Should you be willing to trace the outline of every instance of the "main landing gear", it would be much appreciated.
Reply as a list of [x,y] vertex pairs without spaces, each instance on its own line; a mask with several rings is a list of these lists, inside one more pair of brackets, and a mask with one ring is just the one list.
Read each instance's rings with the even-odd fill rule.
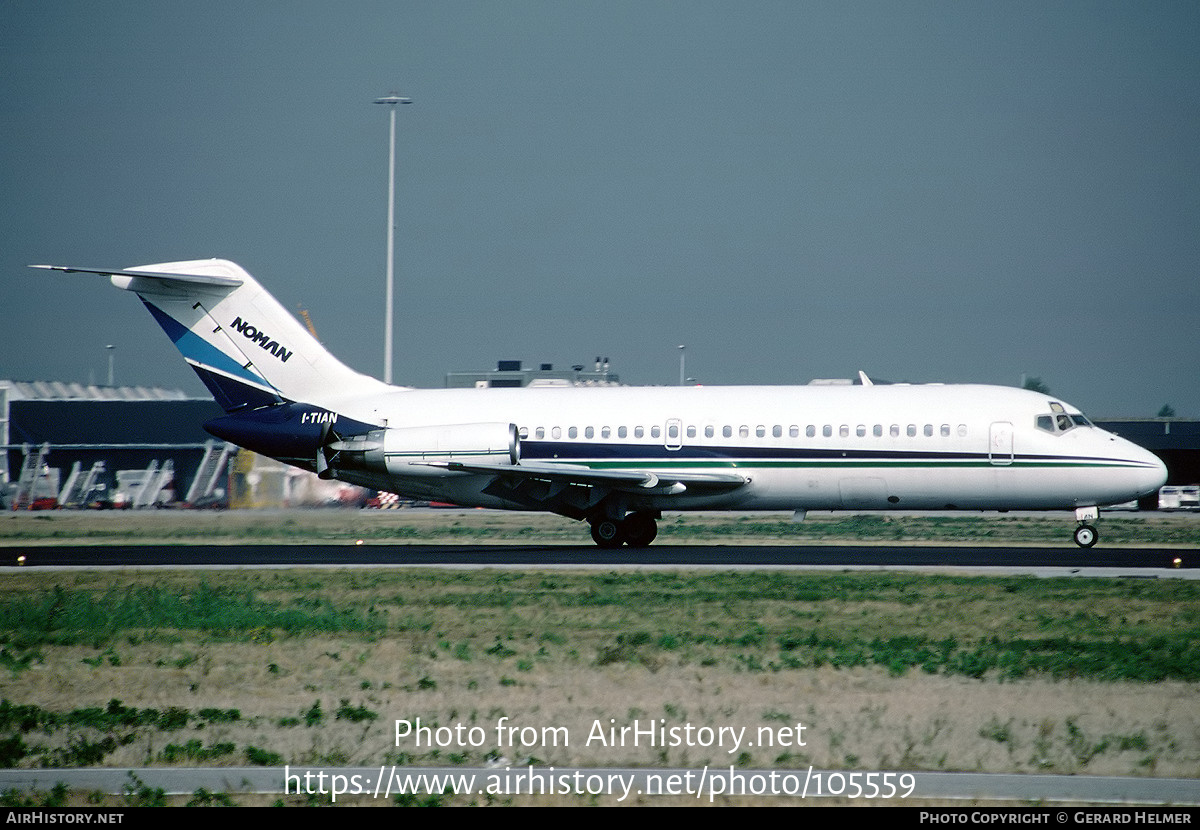
[[636,548],[649,546],[656,537],[657,533],[656,515],[648,512],[634,512],[620,520],[604,517],[591,521],[591,537],[600,548],[613,549],[626,545]]
[[1095,528],[1087,522],[1097,520],[1099,515],[1098,507],[1082,507],[1076,509],[1076,519],[1081,524],[1075,529],[1073,537],[1076,544],[1082,548],[1092,548],[1098,540],[1098,534]]

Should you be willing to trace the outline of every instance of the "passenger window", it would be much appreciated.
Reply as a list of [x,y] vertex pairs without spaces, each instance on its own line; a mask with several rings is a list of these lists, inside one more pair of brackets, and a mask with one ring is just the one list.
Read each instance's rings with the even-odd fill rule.
[[783,430],[781,425],[775,425],[772,430],[772,436],[776,438],[782,438]]
[[536,430],[535,435],[538,440],[541,440],[545,438],[545,431],[544,427],[538,427]]
[[942,437],[950,437],[951,433],[951,428],[949,424],[943,424],[940,428],[940,432]]
[[968,433],[967,425],[963,424],[959,424],[957,429],[959,437],[966,437]]
[[866,433],[866,426],[861,424],[856,427],[856,433],[857,437],[865,437]]
[[799,425],[791,425],[789,428],[789,438],[795,438],[799,437]]
[[889,435],[892,437],[900,437],[900,426],[897,424],[892,424],[889,429]]
[[704,436],[707,438],[713,438],[715,433],[715,428],[711,425],[706,425],[704,432]]
[[925,424],[924,427],[924,433],[925,437],[932,437],[933,433],[933,424]]
[[763,425],[758,425],[756,428],[756,437],[761,438],[765,437],[766,433],[766,427]]
[[849,425],[841,425],[839,428],[839,437],[849,437]]
[[657,438],[661,437],[661,428],[656,425],[651,428],[651,437]]
[[607,426],[603,426],[601,429],[601,437],[604,439],[609,439],[611,436],[611,429]]
[[739,437],[744,438],[749,438],[749,427],[746,425],[741,425],[739,428]]
[[678,439],[679,435],[679,426],[673,423],[668,426],[667,433],[669,438],[674,439]]
[[883,433],[883,428],[881,424],[877,424],[873,426],[873,435],[876,437],[882,437]]
[[641,426],[636,426],[634,429],[634,434],[635,438],[642,438],[644,435],[644,428]]
[[577,438],[578,434],[578,428],[573,426],[568,429],[568,438],[573,439]]
[[551,433],[553,439],[561,439],[561,428],[557,426],[552,428]]
[[528,427],[520,427],[518,430],[518,434],[519,438],[523,440],[528,438]]
[[815,437],[816,433],[815,425],[806,425],[806,437]]
[[915,437],[917,434],[917,428],[915,424],[908,424],[907,427],[906,433],[908,437]]
[[686,434],[688,438],[695,438],[697,435],[697,431],[695,426],[689,425],[686,430]]
[[584,434],[585,438],[590,439],[594,437],[594,428],[590,426],[585,428]]
[[627,437],[628,431],[626,426],[619,426],[618,429],[618,438],[623,439]]
[[827,437],[827,438],[832,436],[832,425],[827,424],[823,426],[822,431],[823,437]]
[[732,426],[728,425],[724,425],[722,431],[723,437],[728,438],[732,437]]

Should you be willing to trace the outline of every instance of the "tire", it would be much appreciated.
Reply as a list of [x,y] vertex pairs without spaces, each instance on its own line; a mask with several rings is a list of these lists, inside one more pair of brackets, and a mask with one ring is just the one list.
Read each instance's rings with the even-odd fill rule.
[[657,536],[657,523],[651,516],[643,513],[633,513],[623,521],[623,529],[627,544],[631,547],[640,548],[649,546]]
[[1094,546],[1098,540],[1098,535],[1095,529],[1091,525],[1083,524],[1076,528],[1074,532],[1074,540],[1079,547],[1084,548],[1090,548]]
[[625,537],[620,524],[614,520],[604,519],[591,524],[591,534],[593,539],[598,546],[605,549],[613,549],[621,547],[625,542]]

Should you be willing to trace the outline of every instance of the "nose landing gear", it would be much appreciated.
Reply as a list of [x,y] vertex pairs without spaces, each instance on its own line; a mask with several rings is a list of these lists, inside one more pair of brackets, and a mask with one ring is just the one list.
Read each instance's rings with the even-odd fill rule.
[[1073,535],[1075,543],[1082,548],[1092,548],[1098,540],[1098,534],[1095,528],[1087,522],[1098,519],[1099,513],[1097,506],[1081,507],[1076,509],[1076,519],[1080,524],[1075,530]]

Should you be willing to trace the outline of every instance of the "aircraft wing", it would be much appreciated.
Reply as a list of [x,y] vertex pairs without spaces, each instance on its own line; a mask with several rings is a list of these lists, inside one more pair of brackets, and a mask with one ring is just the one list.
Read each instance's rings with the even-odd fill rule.
[[427,465],[460,472],[491,475],[512,480],[528,480],[568,485],[602,487],[635,492],[651,491],[667,495],[698,490],[707,492],[733,490],[747,483],[747,477],[736,473],[720,473],[639,469],[597,470],[582,465],[550,464],[524,461],[516,465],[486,465],[450,461],[446,462],[427,462]]

